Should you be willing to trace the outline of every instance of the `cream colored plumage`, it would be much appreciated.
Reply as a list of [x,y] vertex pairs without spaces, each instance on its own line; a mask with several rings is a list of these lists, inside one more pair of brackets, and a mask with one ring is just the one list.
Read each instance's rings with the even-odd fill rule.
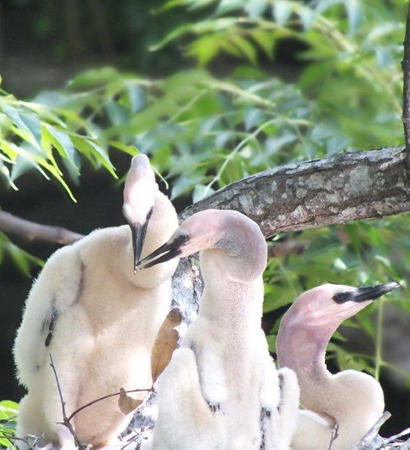
[[[345,370],[334,375],[327,370],[325,362],[326,347],[332,335],[341,323],[361,310],[375,299],[400,285],[394,282],[373,287],[355,288],[349,286],[326,284],[307,291],[294,302],[282,319],[277,340],[277,353],[280,367],[289,367],[296,372],[300,386],[301,404],[311,412],[301,412],[298,429],[292,442],[292,447],[296,450],[328,450],[334,425],[338,425],[337,436],[332,445],[332,450],[348,450],[361,439],[380,417],[384,409],[384,398],[383,391],[378,381],[368,374],[354,370]],[[317,417],[312,412],[322,416]]]
[[[178,262],[172,261],[143,272],[133,273],[134,263],[138,258],[144,243],[144,253],[150,252],[171,235],[178,226],[177,215],[171,203],[158,189],[153,172],[145,155],[134,156],[126,181],[124,193],[124,213],[133,231],[133,240],[128,225],[97,230],[74,244],[60,249],[51,256],[33,286],[27,300],[22,322],[16,337],[14,352],[19,381],[29,390],[21,403],[17,431],[18,437],[28,434],[41,435],[58,442],[65,450],[74,446],[72,438],[63,426],[55,423],[62,420],[61,407],[54,378],[49,363],[49,352],[53,357],[66,404],[68,414],[84,404],[110,393],[118,392],[121,387],[127,389],[151,387],[151,349],[159,328],[169,309],[171,298],[171,277]],[[98,446],[112,441],[131,418],[122,414],[118,407],[118,398],[110,398],[87,408],[74,417],[73,424],[80,441]]]
[[[170,241],[141,261],[142,267],[149,267],[177,256],[184,257],[202,250],[200,257],[201,271],[205,285],[197,320],[190,326],[182,341],[181,347],[175,351],[169,365],[159,379],[158,392],[159,417],[154,430],[152,447],[157,450],[213,450],[249,450],[262,448],[287,449],[292,434],[298,406],[298,396],[285,396],[286,400],[280,405],[280,393],[277,371],[268,351],[266,340],[261,327],[263,292],[262,274],[266,265],[267,253],[265,239],[256,223],[236,211],[207,210],[195,214],[183,223]],[[296,385],[290,392],[297,392],[296,377],[291,370],[285,370],[282,375],[287,388],[289,384]],[[282,423],[285,416],[288,422]]]

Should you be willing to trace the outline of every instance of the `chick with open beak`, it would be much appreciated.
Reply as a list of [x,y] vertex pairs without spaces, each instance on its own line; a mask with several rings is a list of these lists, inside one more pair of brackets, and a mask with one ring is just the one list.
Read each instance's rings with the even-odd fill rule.
[[[196,253],[207,248],[218,247],[221,243],[220,238],[221,232],[221,226],[216,218],[221,212],[217,210],[207,210],[196,214],[187,219],[175,232],[168,241],[139,261],[137,265],[137,269],[146,269],[168,261],[177,257],[182,258]],[[201,220],[206,218],[206,222]]]
[[[153,434],[153,450],[229,449],[244,450],[254,450],[265,448],[287,449],[296,423],[299,397],[296,376],[290,369],[284,369],[279,375],[271,358],[261,324],[263,297],[263,283],[262,274],[266,266],[267,248],[264,236],[256,223],[241,213],[230,210],[206,210],[197,213],[185,220],[171,238],[163,245],[140,261],[139,267],[152,270],[153,266],[160,266],[175,258],[188,256],[200,251],[200,268],[205,287],[201,299],[198,317],[184,336],[180,348],[174,351],[171,361],[159,379],[158,388],[159,416]],[[282,377],[282,389],[279,388],[279,377]]]

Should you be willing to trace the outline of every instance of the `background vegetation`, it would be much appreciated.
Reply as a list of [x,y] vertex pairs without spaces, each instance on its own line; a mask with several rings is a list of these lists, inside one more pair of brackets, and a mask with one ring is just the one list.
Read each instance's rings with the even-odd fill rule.
[[[64,196],[80,204],[67,206],[71,215],[79,213],[85,190],[106,198],[107,176],[102,183],[103,190],[94,192],[88,181],[96,171],[106,171],[117,187],[130,156],[139,150],[149,154],[153,163],[169,184],[169,192],[179,209],[206,196],[223,186],[257,171],[291,162],[322,157],[342,152],[402,144],[401,103],[401,59],[407,1],[323,0],[308,1],[284,0],[173,0],[145,5],[130,0],[121,2],[65,1],[62,11],[54,2],[8,1],[2,3],[0,47],[10,63],[21,39],[10,25],[23,10],[34,47],[73,74],[80,68],[71,64],[78,60],[84,68],[91,60],[100,66],[73,75],[67,85],[54,90],[48,85],[39,93],[14,85],[11,75],[5,76],[0,94],[0,174],[5,192],[0,196],[1,208],[19,213],[16,200],[24,189],[45,190],[34,197],[41,207],[49,191],[67,205]],[[404,215],[375,221],[361,222],[275,236],[272,245],[285,241],[300,242],[303,254],[286,254],[271,258],[265,276],[265,326],[272,352],[281,312],[302,291],[325,282],[356,285],[408,279],[410,266],[409,218]],[[409,290],[402,289],[368,308],[345,324],[350,328],[342,333],[360,344],[351,348],[339,332],[330,352],[333,367],[365,369],[373,375],[394,378],[400,396],[408,395],[410,358],[396,357],[401,345],[408,346],[405,335],[395,349],[383,347],[383,334],[388,334],[393,318],[395,329],[409,330]],[[52,249],[22,248],[0,233],[0,272],[11,274],[10,261],[27,277],[35,272]],[[398,417],[397,430],[410,423],[409,401],[398,411],[387,393],[387,408]],[[116,193],[116,218],[94,223],[101,215],[98,211],[83,231],[120,222],[120,201]],[[81,226],[65,213],[60,216],[61,224],[81,232]],[[14,405],[1,403],[0,418],[7,426],[8,414]],[[47,207],[35,220],[50,223]],[[13,91],[31,95],[26,101]],[[386,310],[389,321],[382,320]],[[3,303],[14,300],[3,297]]]

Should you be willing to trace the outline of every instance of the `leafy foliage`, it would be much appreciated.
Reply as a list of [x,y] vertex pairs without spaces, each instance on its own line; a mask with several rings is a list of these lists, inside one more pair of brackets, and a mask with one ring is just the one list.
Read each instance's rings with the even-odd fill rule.
[[24,275],[29,276],[31,275],[31,267],[42,266],[43,264],[42,260],[30,254],[12,243],[4,233],[0,231],[0,264],[2,263],[5,256],[10,258],[16,268],[21,271]]
[[402,51],[406,2],[401,0],[389,2],[369,2],[362,0],[316,0],[308,2],[293,0],[220,0],[205,1],[189,0],[169,0],[164,9],[184,6],[192,10],[213,4],[214,8],[210,16],[201,21],[182,25],[168,34],[155,48],[159,48],[188,34],[190,38],[186,46],[186,54],[196,57],[200,65],[205,65],[222,52],[245,59],[255,64],[261,52],[271,59],[274,55],[274,50],[285,39],[293,38],[303,44],[305,49],[299,57],[307,63],[298,80],[298,86],[318,103],[322,112],[329,113],[344,133],[348,135],[353,146],[361,149],[389,145],[396,145],[402,141],[400,92],[402,79],[400,63]]
[[15,448],[13,441],[8,439],[7,437],[13,438],[15,431],[15,427],[17,418],[18,410],[18,403],[8,400],[0,401],[0,446],[8,448]]

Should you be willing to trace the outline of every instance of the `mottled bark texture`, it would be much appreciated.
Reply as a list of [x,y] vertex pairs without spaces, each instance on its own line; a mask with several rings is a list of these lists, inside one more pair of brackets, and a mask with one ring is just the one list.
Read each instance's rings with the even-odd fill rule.
[[[210,208],[239,210],[258,223],[266,237],[285,231],[293,231],[363,219],[376,218],[410,211],[410,181],[407,177],[406,166],[406,151],[402,148],[386,148],[377,150],[341,154],[330,158],[290,164],[256,174],[229,185],[207,198],[196,203],[182,212],[180,216],[182,220],[198,211]],[[174,299],[184,310],[189,307],[190,312],[202,293],[202,284],[194,274],[198,273],[197,259],[191,258],[181,263],[174,277]]]
[[290,164],[262,172],[234,183],[183,211],[180,217],[184,218],[198,211],[209,208],[228,209],[235,209],[242,212],[259,224],[265,236],[269,237],[279,232],[293,231],[362,219],[376,218],[410,211],[410,183],[406,176],[405,165],[405,151],[401,148],[386,148],[378,150],[342,154],[334,157]]

